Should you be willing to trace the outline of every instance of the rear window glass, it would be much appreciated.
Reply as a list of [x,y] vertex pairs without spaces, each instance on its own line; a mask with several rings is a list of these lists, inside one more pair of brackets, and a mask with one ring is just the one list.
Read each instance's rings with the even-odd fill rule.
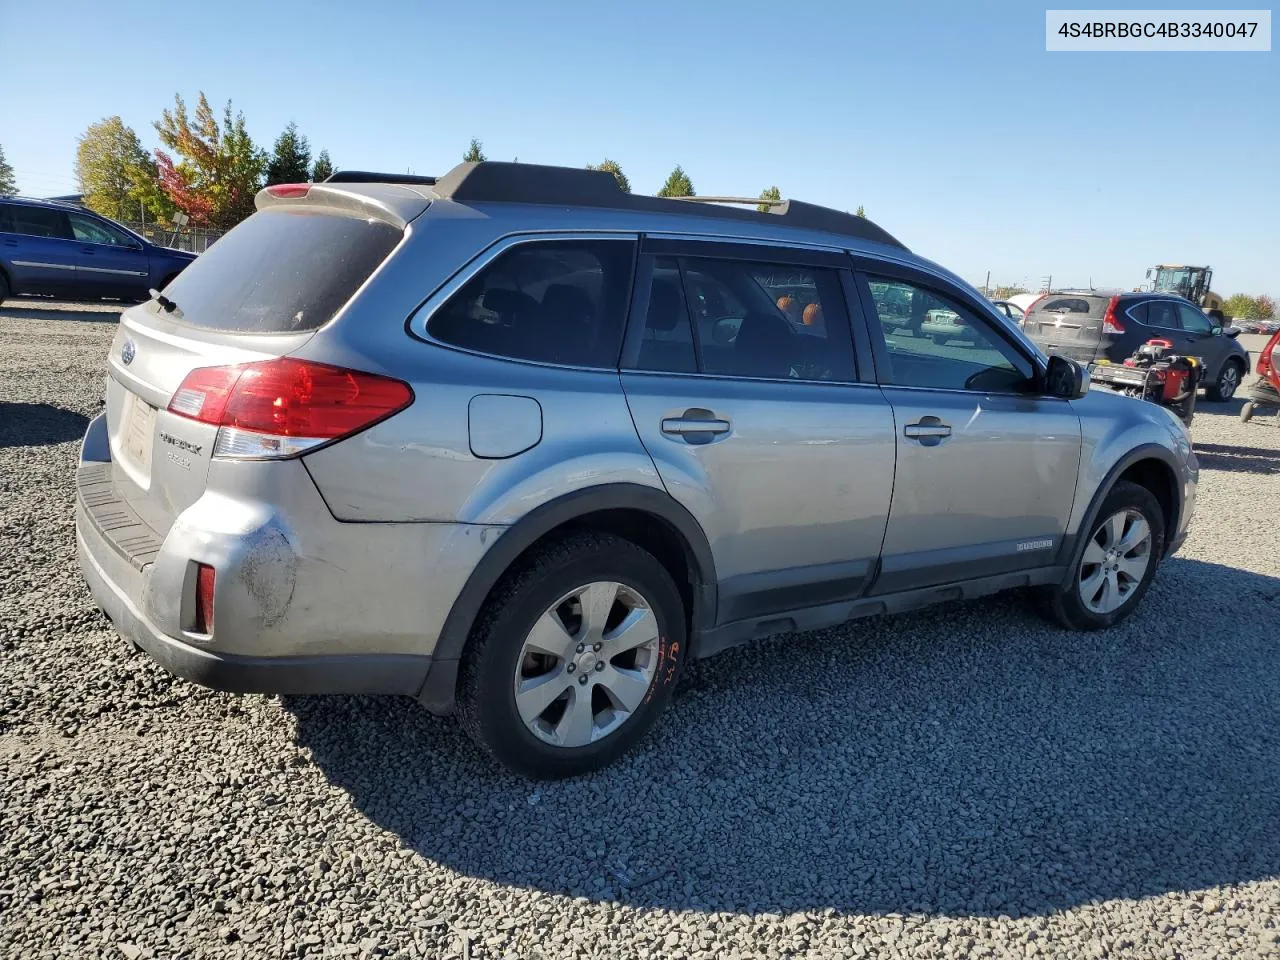
[[1110,298],[1060,297],[1048,297],[1037,304],[1034,312],[1090,314],[1102,315]]
[[166,288],[165,293],[182,312],[182,322],[198,327],[229,332],[284,333],[317,329],[334,315],[389,254],[402,237],[402,231],[386,223],[318,210],[268,210],[253,215],[206,250]]

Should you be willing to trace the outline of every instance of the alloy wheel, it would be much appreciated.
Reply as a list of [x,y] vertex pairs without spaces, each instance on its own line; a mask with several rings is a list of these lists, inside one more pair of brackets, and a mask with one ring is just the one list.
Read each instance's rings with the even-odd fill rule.
[[1078,587],[1081,603],[1095,614],[1109,615],[1123,605],[1140,585],[1152,561],[1152,532],[1149,523],[1139,510],[1128,508],[1109,516],[1095,531],[1085,548],[1078,575]]
[[643,705],[660,659],[659,625],[649,602],[637,590],[618,582],[600,581],[579,586],[555,602],[538,618],[523,643],[513,682],[517,711],[528,729],[543,742],[566,748],[586,746],[614,733]]

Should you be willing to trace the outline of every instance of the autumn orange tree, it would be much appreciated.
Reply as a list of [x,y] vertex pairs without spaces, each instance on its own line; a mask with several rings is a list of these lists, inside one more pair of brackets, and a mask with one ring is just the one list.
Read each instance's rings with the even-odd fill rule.
[[265,152],[256,146],[247,131],[243,113],[233,114],[231,100],[226,103],[220,125],[204,93],[200,92],[193,116],[189,116],[182,95],[176,95],[173,110],[166,109],[155,126],[161,141],[172,153],[159,149],[154,152],[161,187],[176,207],[188,216],[192,225],[224,230],[230,229],[253,212],[255,195],[262,185],[267,159]]

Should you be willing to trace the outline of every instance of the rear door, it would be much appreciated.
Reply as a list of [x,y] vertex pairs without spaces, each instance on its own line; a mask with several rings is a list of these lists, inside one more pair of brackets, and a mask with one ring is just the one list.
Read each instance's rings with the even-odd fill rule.
[[1080,294],[1050,294],[1040,299],[1026,316],[1022,325],[1025,333],[1046,353],[1056,353],[1084,363],[1102,358],[1105,353],[1103,320],[1111,297]]
[[77,292],[76,278],[77,252],[67,213],[60,209],[23,203],[8,204],[10,233],[4,237],[6,259],[13,269],[13,289],[26,293],[49,295],[75,296]]
[[149,284],[149,260],[142,244],[122,231],[92,216],[71,212],[68,217],[73,236],[77,242],[80,256],[77,262],[76,283],[83,295],[89,297],[111,297],[129,299],[142,299],[146,297]]
[[708,535],[718,570],[721,623],[850,599],[861,594],[878,558],[892,491],[895,448],[892,411],[879,389],[855,365],[841,269],[848,261],[836,254],[705,242],[649,240],[641,257],[621,376],[635,425],[668,491],[690,511]]
[[[859,280],[876,355],[877,375],[897,421],[897,468],[876,593],[890,593],[1052,564],[1065,532],[1074,497],[1081,450],[1080,422],[1067,400],[1042,396],[1028,389],[1037,371],[1032,359],[973,298],[938,277],[904,268],[867,261]],[[949,309],[963,318],[972,336],[940,345],[902,328],[881,305],[910,300],[912,312]]]
[[1204,362],[1206,378],[1216,378],[1223,362],[1232,350],[1232,340],[1223,334],[1221,328],[1216,326],[1203,311],[1191,304],[1177,303],[1176,307],[1182,328],[1181,339],[1178,352],[1198,357]]
[[[168,405],[193,369],[265,360],[295,352],[346,303],[401,239],[404,226],[323,205],[300,205],[262,210],[240,224],[183,271],[165,291],[174,308],[170,313],[153,300],[125,311],[109,353],[106,411],[116,488],[155,532],[166,533],[176,516],[203,494],[219,428],[167,412]],[[182,399],[199,410],[200,395]]]

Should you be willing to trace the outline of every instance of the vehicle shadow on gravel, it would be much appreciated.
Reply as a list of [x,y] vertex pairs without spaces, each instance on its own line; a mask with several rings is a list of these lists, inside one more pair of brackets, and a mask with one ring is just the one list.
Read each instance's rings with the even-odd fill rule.
[[1217,444],[1196,444],[1194,449],[1201,468],[1237,472],[1244,472],[1265,474],[1280,473],[1280,449],[1273,449]]
[[90,419],[81,413],[44,403],[25,403],[0,401],[0,448],[23,446],[37,446],[57,444],[78,439],[83,436]]
[[598,774],[572,781],[536,784],[504,773],[472,746],[452,721],[431,718],[407,698],[284,698],[296,718],[298,741],[366,816],[425,858],[494,883],[646,907],[744,913],[810,911],[1000,916],[1042,915],[1096,901],[1154,896],[1280,876],[1280,648],[1280,579],[1187,558],[1167,562],[1137,615],[1111,631],[1080,635],[1047,626],[1016,594],[761,643],[692,666],[667,714],[637,752]]

